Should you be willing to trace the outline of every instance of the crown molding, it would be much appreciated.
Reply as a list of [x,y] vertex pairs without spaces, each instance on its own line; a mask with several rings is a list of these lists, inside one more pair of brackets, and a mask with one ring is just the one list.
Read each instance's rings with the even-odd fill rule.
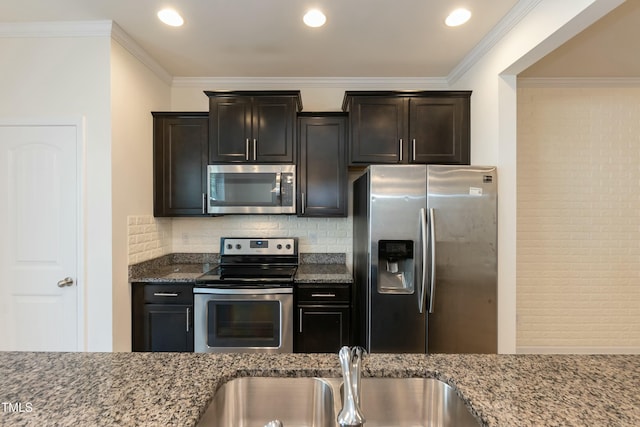
[[610,88],[621,87],[636,88],[640,87],[640,78],[632,77],[621,77],[611,78],[607,77],[597,78],[567,77],[554,78],[524,77],[517,78],[517,86],[524,88]]
[[112,21],[105,20],[99,21],[71,21],[49,22],[18,22],[0,23],[0,37],[8,38],[53,37],[93,37],[110,36],[112,27]]
[[110,37],[121,45],[136,58],[145,65],[165,83],[171,86],[172,76],[117,24],[110,20],[101,20],[99,21],[79,21],[57,22],[32,22],[0,23],[0,38],[50,38],[67,37],[71,38],[88,37]]
[[447,78],[449,85],[453,85],[481,59],[486,54],[510,31],[543,0],[520,0],[463,59],[450,73]]
[[168,85],[171,85],[173,80],[173,76],[141,47],[136,41],[123,30],[117,23],[113,22],[112,25],[111,35],[112,39],[118,43],[132,55],[148,68],[159,78]]
[[450,89],[446,77],[436,78],[355,77],[245,77],[174,77],[172,87],[194,87],[201,88],[205,87],[213,89],[219,88],[250,89],[297,89],[301,87],[310,88],[330,88],[371,90],[382,89],[420,90],[439,89]]

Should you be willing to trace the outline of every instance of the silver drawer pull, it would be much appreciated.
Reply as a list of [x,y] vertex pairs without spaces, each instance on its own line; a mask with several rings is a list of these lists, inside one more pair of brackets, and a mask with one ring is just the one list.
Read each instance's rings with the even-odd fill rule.
[[336,296],[334,293],[314,293],[310,295],[313,297],[327,297],[332,298]]
[[179,294],[177,293],[159,292],[157,292],[153,294],[154,296],[163,297],[178,297]]

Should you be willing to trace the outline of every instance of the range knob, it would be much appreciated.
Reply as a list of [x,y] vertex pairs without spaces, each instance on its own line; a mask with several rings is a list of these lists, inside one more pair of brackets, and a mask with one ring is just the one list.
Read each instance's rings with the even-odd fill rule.
[[277,249],[280,250],[282,249],[282,244],[277,244]]
[[241,244],[236,244],[236,249],[240,250],[242,248]]
[[233,246],[231,245],[233,244],[227,244],[226,247],[226,249],[231,250]]
[[291,244],[286,244],[286,249],[289,250],[291,249]]

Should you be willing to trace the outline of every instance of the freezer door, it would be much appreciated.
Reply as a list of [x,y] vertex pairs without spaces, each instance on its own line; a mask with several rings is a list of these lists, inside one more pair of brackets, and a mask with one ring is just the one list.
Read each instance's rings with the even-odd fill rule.
[[370,274],[368,286],[367,335],[367,349],[371,352],[422,353],[426,352],[426,310],[420,311],[421,306],[420,299],[422,287],[422,254],[420,222],[421,209],[426,208],[426,167],[422,165],[376,165],[369,168],[369,238]]
[[435,240],[435,269],[430,269],[430,274],[435,274],[435,286],[428,296],[432,311],[428,320],[428,353],[497,353],[497,176],[495,167],[428,165],[427,170],[427,201],[434,232],[431,237]]

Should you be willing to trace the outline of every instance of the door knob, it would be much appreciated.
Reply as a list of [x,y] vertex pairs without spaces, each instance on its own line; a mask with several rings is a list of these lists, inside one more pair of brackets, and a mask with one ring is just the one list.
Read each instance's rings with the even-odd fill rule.
[[67,277],[57,282],[57,286],[61,288],[64,287],[73,285],[74,281],[71,277]]

